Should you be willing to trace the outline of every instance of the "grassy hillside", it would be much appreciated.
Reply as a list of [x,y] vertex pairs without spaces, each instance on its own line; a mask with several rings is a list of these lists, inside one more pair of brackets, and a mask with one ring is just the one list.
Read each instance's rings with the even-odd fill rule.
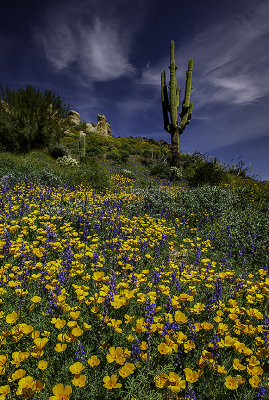
[[21,155],[1,151],[0,159],[0,399],[141,400],[195,399],[204,400],[243,400],[265,399],[269,397],[268,377],[269,335],[268,303],[269,283],[269,184],[251,179],[242,167],[228,167],[198,154],[182,154],[180,169],[170,169],[170,145],[141,138],[106,138],[93,134],[86,135],[86,159],[80,163],[79,148],[79,131],[73,130],[61,143]]

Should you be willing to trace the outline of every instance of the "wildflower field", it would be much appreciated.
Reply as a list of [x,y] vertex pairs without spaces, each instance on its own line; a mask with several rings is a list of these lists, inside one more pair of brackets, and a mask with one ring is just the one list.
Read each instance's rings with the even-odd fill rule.
[[[115,191],[98,192],[81,185],[68,186],[37,184],[29,180],[9,187],[2,186],[0,200],[0,399],[79,400],[101,399],[152,400],[178,399],[217,400],[264,400],[269,398],[269,346],[268,294],[269,290],[269,223],[268,208],[255,214],[250,204],[246,206],[235,188],[207,189],[213,204],[215,195],[222,199],[223,209],[215,210],[203,207],[202,190],[196,204],[190,205],[190,193],[182,187],[161,187],[158,195],[132,190],[132,180],[114,174]],[[189,207],[188,215],[183,213],[184,204]],[[161,199],[169,193],[170,203]]]

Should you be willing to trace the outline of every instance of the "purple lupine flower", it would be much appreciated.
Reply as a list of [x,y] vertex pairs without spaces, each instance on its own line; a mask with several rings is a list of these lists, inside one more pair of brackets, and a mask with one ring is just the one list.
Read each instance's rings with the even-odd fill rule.
[[[231,233],[230,233],[228,238],[229,244],[228,244],[230,249],[232,248],[233,244],[233,238]],[[232,253],[233,252],[229,251],[228,256],[228,258],[231,258],[232,257]]]
[[189,333],[188,334],[188,339],[194,342],[197,340],[197,332],[195,326],[195,324],[193,323],[189,323],[188,325],[190,329]]
[[65,246],[65,251],[60,264],[62,266],[59,268],[58,279],[60,285],[64,287],[66,281],[70,273],[70,271],[72,267],[72,263],[74,259],[74,256],[71,247],[70,242],[70,238],[69,235]]
[[47,231],[44,247],[47,251],[48,250],[51,248],[50,242],[54,242],[57,241],[57,236],[53,231],[51,227],[47,226]]
[[181,359],[179,355],[176,355],[175,358],[175,365],[176,367],[181,365],[181,360],[179,359]]
[[89,215],[90,214],[86,213],[86,218],[84,222],[84,225],[82,237],[82,240],[85,244],[87,241],[87,235],[88,237],[90,223],[89,222]]
[[167,312],[169,313],[172,309],[172,301],[170,297],[168,297],[165,307]]
[[213,242],[214,238],[214,230],[212,229],[210,233],[211,242]]
[[83,358],[83,354],[86,354],[85,348],[79,340],[77,345],[78,349],[76,352],[76,361],[80,361],[84,362],[86,360]]
[[265,393],[266,395],[266,389],[262,387],[260,387],[256,388],[256,390],[257,392],[255,398],[252,400],[266,400]]
[[175,289],[178,291],[180,291],[182,287],[180,279],[178,279],[175,283]]
[[156,307],[155,303],[151,303],[149,298],[147,295],[145,310],[145,326],[147,329],[147,334],[148,352],[148,359],[146,360],[150,361],[151,345],[151,340],[150,342],[151,337],[150,332],[151,326],[154,322],[154,318],[153,317],[156,311]]
[[174,269],[171,275],[170,276],[172,285],[173,284],[175,284],[177,276],[177,273]]
[[194,389],[193,391],[191,384],[190,387],[188,389],[188,394],[186,395],[186,399],[192,400],[196,400],[197,399]]
[[163,327],[163,331],[161,336],[164,337],[172,328],[173,327],[173,323],[171,323],[169,317],[167,317],[165,321],[165,323]]
[[11,246],[11,242],[10,238],[9,231],[5,229],[5,234],[3,236],[4,241],[5,239],[5,243],[3,247],[3,251],[6,256],[10,255],[9,254],[9,250]]
[[152,273],[150,275],[154,280],[153,285],[157,287],[161,281],[160,275],[161,273],[160,269],[158,272],[155,268]]
[[[49,298],[49,303],[51,306],[51,308],[44,313],[47,315],[51,313],[54,314],[58,307],[56,303],[56,299],[54,297],[52,292],[49,292],[48,296]],[[59,286],[56,286],[56,291],[58,287]]]
[[131,289],[135,289],[137,286],[137,278],[134,273],[133,271],[132,273],[131,279],[131,283],[130,285]]
[[219,336],[218,336],[214,334],[213,337],[212,341],[211,339],[211,344],[214,345],[210,348],[210,352],[211,352],[213,357],[216,362],[217,362],[217,360],[220,354],[218,350],[219,348],[218,343],[220,339]]
[[222,258],[221,263],[225,265],[226,268],[227,266],[227,255],[223,254]]
[[113,299],[113,295],[117,293],[117,284],[115,272],[116,271],[112,270],[109,279],[109,292],[108,292],[110,296],[111,302]]
[[134,342],[131,346],[132,351],[131,352],[130,358],[132,362],[137,359],[139,359],[141,351],[141,346],[138,338],[136,337]]

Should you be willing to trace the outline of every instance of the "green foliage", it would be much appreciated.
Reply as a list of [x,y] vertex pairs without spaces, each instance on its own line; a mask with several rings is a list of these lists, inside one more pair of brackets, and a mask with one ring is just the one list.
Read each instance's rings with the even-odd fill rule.
[[154,163],[149,167],[151,175],[159,178],[160,179],[169,179],[171,175],[170,170],[170,168],[168,164],[160,162],[155,162],[157,163]]
[[125,169],[123,169],[121,173],[124,177],[126,177],[130,179],[134,179],[135,177],[134,173],[132,171]]
[[68,178],[70,183],[74,184],[78,183],[87,185],[97,190],[103,190],[108,189],[112,187],[109,174],[101,161],[94,157],[86,159],[84,163],[79,165],[79,168],[76,174],[74,174],[71,178],[71,174]]
[[86,123],[85,121],[81,121],[79,124],[75,124],[72,126],[72,130],[76,132],[84,131],[85,133],[86,129]]
[[205,213],[210,214],[218,214],[224,212],[228,210],[232,207],[238,202],[238,198],[232,189],[227,189],[221,188],[217,186],[203,185],[203,186],[191,190],[185,191],[181,191],[176,194],[175,199],[175,210],[178,215],[182,214],[188,216],[193,213],[197,218],[201,218]]
[[170,174],[172,179],[175,180],[181,180],[183,177],[183,172],[182,167],[172,167],[174,166],[170,167]]
[[86,155],[89,156],[94,156],[101,157],[105,154],[103,150],[101,148],[95,147],[91,147],[86,149]]
[[159,186],[160,185],[156,182],[149,179],[141,178],[143,179],[138,179],[135,181],[134,188],[137,189],[157,189]]
[[64,157],[60,157],[57,159],[57,163],[63,167],[74,167],[78,166],[78,161],[74,159],[70,156],[62,156]]
[[70,126],[66,119],[68,111],[62,103],[63,103],[59,96],[57,98],[51,91],[47,91],[42,95],[39,90],[36,91],[32,86],[28,85],[25,89],[21,88],[16,91],[7,89],[5,92],[1,85],[1,94],[3,99],[0,103],[0,142],[6,151],[17,153],[26,153],[32,149],[43,149],[52,143],[55,144],[64,136],[64,131]]
[[68,148],[62,143],[57,143],[53,144],[50,144],[48,147],[47,151],[50,156],[55,159],[60,158],[58,157],[68,156],[69,154]]
[[127,211],[132,213],[136,215],[147,214],[157,218],[162,216],[174,208],[174,203],[173,196],[164,190],[160,189],[159,185],[154,185],[154,184],[150,186],[149,181],[147,186],[146,184],[144,188],[139,188],[133,189],[132,193],[140,197],[142,197],[142,201],[138,203],[131,202],[128,204]]
[[120,150],[125,151],[129,154],[131,155],[136,154],[136,150],[135,146],[131,145],[126,142],[121,142],[120,145]]
[[112,160],[116,163],[126,163],[129,157],[129,153],[127,151],[123,150],[113,150],[109,152],[108,151],[107,156],[106,154],[107,159]]
[[102,163],[95,158],[88,159],[82,164],[68,168],[59,165],[58,160],[54,161],[47,155],[40,151],[36,151],[27,153],[24,157],[7,152],[3,153],[0,153],[0,177],[12,174],[14,183],[21,183],[25,181],[25,179],[30,180],[36,183],[45,183],[52,186],[63,185],[73,186],[82,184],[102,191],[111,187],[110,176]]
[[[56,393],[55,384],[71,385],[73,399],[156,400],[187,398],[191,392],[187,389],[173,394],[167,385],[162,388],[157,387],[155,377],[160,374],[173,372],[185,379],[183,367],[198,371],[201,367],[202,374],[194,385],[197,399],[223,400],[229,398],[251,400],[257,395],[256,380],[251,386],[247,370],[238,371],[246,383],[234,391],[223,384],[228,376],[236,381],[233,365],[238,354],[237,347],[219,348],[221,364],[228,372],[224,375],[213,369],[213,363],[208,369],[206,357],[202,359],[202,354],[216,338],[214,330],[199,329],[191,338],[191,324],[216,323],[216,318],[225,303],[227,312],[223,325],[230,332],[235,332],[242,345],[253,350],[254,357],[260,352],[261,373],[259,387],[266,390],[264,396],[268,397],[268,364],[266,360],[266,333],[262,327],[268,312],[268,303],[265,290],[268,273],[269,223],[269,185],[234,175],[232,184],[219,186],[205,185],[183,190],[178,181],[164,187],[146,176],[148,169],[139,163],[140,156],[130,157],[129,165],[111,169],[127,176],[131,173],[136,179],[130,183],[118,178],[119,187],[112,187],[109,179],[108,164],[92,158],[74,168],[63,168],[47,154],[37,149],[23,156],[0,152],[0,184],[2,191],[3,233],[2,237],[3,277],[3,306],[2,331],[5,335],[2,352],[10,359],[17,361],[15,352],[26,352],[33,344],[33,337],[26,335],[17,342],[17,332],[10,329],[23,322],[37,331],[49,333],[43,359],[50,361],[44,370],[39,369],[39,359],[29,358],[22,361],[25,375],[45,383],[42,392],[33,394],[32,399],[47,398]],[[176,321],[175,298],[179,293],[189,298],[182,307],[188,323],[181,322],[181,333],[189,339],[181,343],[183,366],[177,364],[177,352],[162,334],[164,330],[176,338],[177,332],[169,322],[169,314]],[[134,361],[135,371],[125,379],[119,371],[122,365],[107,358],[112,347],[122,349],[126,358],[138,340],[142,348]],[[207,162],[197,155],[181,155],[179,168],[183,177],[187,170],[195,172],[197,167]],[[259,340],[253,340],[253,335],[237,329],[236,322],[227,316],[234,306],[230,299],[235,300],[246,330],[259,329]],[[55,237],[46,247],[36,272],[41,275],[39,279],[26,281],[32,271],[31,256],[35,260],[41,248],[42,238],[52,237],[52,230]],[[15,399],[19,381],[6,379],[13,374],[18,366],[7,362],[2,381],[11,387],[6,399]],[[74,335],[64,352],[58,351],[56,345],[61,325],[50,324],[53,319],[63,326],[62,332]],[[109,319],[106,323],[101,317],[105,292],[114,288],[117,295],[108,302],[106,314]],[[55,190],[33,187],[36,180],[50,185],[72,186],[83,184],[82,192],[60,186]],[[19,279],[21,274],[28,292],[28,296],[18,296],[18,291],[8,281]],[[116,374],[123,387],[110,390],[103,386],[104,379]],[[145,325],[151,311],[156,323],[149,336],[138,324],[141,317],[145,320],[144,327],[150,330],[151,325]],[[67,296],[60,296],[60,289],[53,307],[51,286],[59,281]],[[87,185],[103,192],[112,188],[117,194],[99,196],[85,190]],[[195,314],[188,306],[191,296],[206,309]],[[128,287],[135,292],[123,304],[120,295],[122,288]],[[17,179],[23,182],[26,177],[29,185],[7,192]],[[78,359],[81,363],[86,382],[77,375]],[[88,361],[94,354],[101,363],[92,367]],[[74,137],[76,153],[71,156],[78,158],[78,134]],[[72,324],[64,325],[71,317],[76,319],[79,330]],[[65,263],[65,268],[57,268],[53,276],[52,259],[59,267]],[[167,343],[166,354],[161,354],[160,343]],[[16,243],[22,236],[21,246],[9,248],[10,243]],[[23,243],[31,246],[25,259]],[[31,393],[26,380],[24,393]],[[18,270],[18,261],[23,263],[24,269]],[[41,263],[44,256],[50,269]],[[117,141],[106,142],[113,148]],[[198,273],[190,274],[189,269],[197,269]],[[34,296],[40,296],[40,302],[34,302]],[[78,262],[70,262],[72,254]],[[195,341],[195,348],[186,347]],[[178,257],[172,257],[174,247]],[[102,269],[103,279],[97,278]],[[250,356],[241,354],[243,361]],[[94,268],[99,262],[103,268]],[[82,382],[82,387],[73,383]],[[80,310],[76,315],[70,312]],[[13,319],[18,312],[18,320]]]
[[188,179],[188,183],[191,187],[195,187],[209,184],[212,185],[216,185],[225,182],[229,182],[229,178],[225,170],[219,162],[215,158],[208,161],[202,160],[197,164]]

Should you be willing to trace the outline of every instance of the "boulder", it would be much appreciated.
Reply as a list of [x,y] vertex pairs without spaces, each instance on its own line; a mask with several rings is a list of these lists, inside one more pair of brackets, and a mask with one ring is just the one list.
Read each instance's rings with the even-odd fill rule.
[[73,110],[70,110],[68,113],[68,117],[70,121],[76,125],[80,124],[81,123],[80,118],[80,114]]
[[103,136],[111,136],[111,128],[106,119],[105,115],[102,115],[98,114],[97,117],[97,124],[86,123],[86,132],[92,132],[97,133]]

